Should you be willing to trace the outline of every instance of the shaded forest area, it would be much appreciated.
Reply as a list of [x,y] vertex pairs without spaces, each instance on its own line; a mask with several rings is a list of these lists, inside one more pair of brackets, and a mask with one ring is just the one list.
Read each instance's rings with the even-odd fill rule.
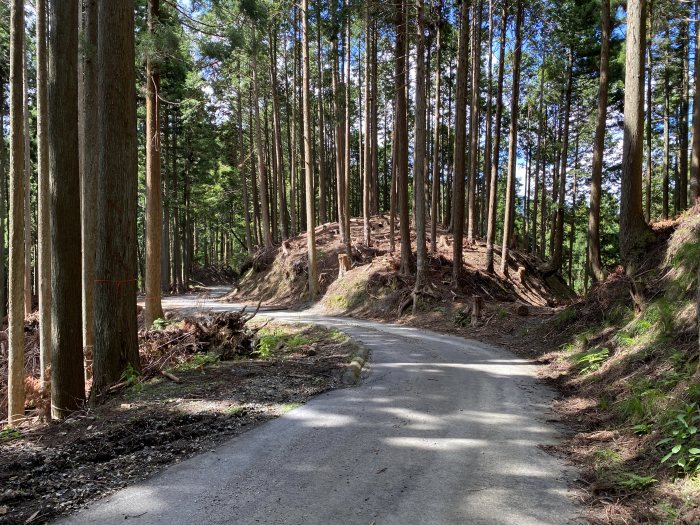
[[[529,303],[552,305],[576,292],[588,301],[601,287],[622,280],[632,313],[641,315],[659,294],[647,272],[664,267],[649,256],[679,223],[675,219],[695,215],[700,194],[700,1],[672,0],[435,0],[274,2],[265,0],[0,0],[0,318],[7,314],[7,341],[3,341],[3,372],[7,369],[7,422],[16,426],[30,420],[26,393],[50,400],[51,419],[64,419],[87,402],[99,404],[111,387],[140,366],[138,331],[164,318],[162,295],[189,291],[197,276],[250,275],[293,245],[303,256],[292,270],[304,280],[294,300],[318,301],[329,287],[322,246],[330,230],[338,239],[332,268],[342,272],[371,259],[376,248],[397,258],[388,266],[405,284],[398,313],[412,307],[414,314],[435,299],[436,263],[442,293],[475,295],[475,281],[490,290],[514,290],[512,297],[529,302],[522,286],[526,272],[542,290]],[[25,377],[25,345],[33,329],[39,333],[38,390]],[[140,292],[146,302],[141,320],[135,306]],[[687,281],[684,302],[698,282]],[[694,275],[697,265],[687,264],[682,270]]]

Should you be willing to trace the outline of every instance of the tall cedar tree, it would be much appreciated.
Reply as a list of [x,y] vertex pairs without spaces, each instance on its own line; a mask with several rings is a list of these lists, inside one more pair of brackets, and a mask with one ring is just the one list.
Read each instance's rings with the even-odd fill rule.
[[644,217],[642,205],[642,162],[644,147],[643,141],[644,133],[644,71],[646,36],[646,0],[629,0],[627,7],[627,22],[625,76],[624,127],[620,208],[620,255],[628,273],[633,276],[643,255],[643,249],[646,242],[648,229]]
[[426,96],[425,39],[424,0],[416,0],[416,81],[415,126],[414,165],[415,199],[416,259],[416,279],[413,294],[413,313],[416,314],[419,298],[424,288],[427,261],[426,246],[425,176],[426,154]]
[[139,369],[136,310],[134,306],[136,299],[137,256],[136,217],[138,197],[137,192],[137,159],[134,24],[134,0],[122,0],[118,2],[98,2],[98,34],[97,57],[98,85],[98,122],[97,145],[99,151],[98,176],[95,309],[95,331],[100,336],[95,339],[92,395],[94,399],[121,376],[128,367]]
[[9,235],[9,296],[8,347],[9,352],[8,375],[8,420],[11,425],[21,422],[24,416],[25,391],[24,386],[24,199],[23,191],[24,181],[23,65],[24,41],[24,2],[20,0],[12,0],[10,18],[10,179],[9,196],[10,212]]
[[498,177],[500,161],[500,146],[501,142],[503,103],[503,91],[505,68],[505,49],[508,19],[508,0],[503,0],[502,4],[501,27],[497,89],[496,109],[494,127],[493,152],[493,161],[491,165],[487,230],[486,253],[486,268],[488,273],[494,273],[494,246],[496,231],[498,184]]
[[47,46],[47,0],[36,0],[36,49],[37,135],[38,195],[38,257],[37,266],[40,321],[39,325],[40,335],[40,380],[42,388],[47,391],[47,369],[51,361],[51,278],[50,197],[49,172],[48,139],[47,77],[48,73]]
[[80,208],[74,205],[74,197],[80,193],[80,177],[78,135],[78,0],[64,0],[49,3],[50,22],[49,41],[48,110],[51,244],[52,341],[51,408],[52,417],[62,419],[81,406],[85,397],[82,344],[82,316],[81,303],[74,298],[81,281],[81,253],[74,248],[81,244]]
[[79,121],[81,220],[82,252],[82,287],[83,343],[86,361],[86,375],[90,377],[92,357],[94,349],[94,306],[95,280],[96,230],[97,212],[96,208],[99,152],[94,143],[97,132],[98,117],[97,84],[97,37],[98,13],[97,0],[83,0],[84,10],[82,17],[80,60],[79,65]]
[[465,1],[461,2],[459,20],[460,27],[458,45],[457,81],[455,107],[455,123],[453,183],[453,206],[452,229],[454,238],[453,247],[453,287],[457,288],[459,278],[462,272],[463,247],[464,209],[465,194],[464,181],[466,170],[465,148],[466,138],[466,110],[469,38],[469,2]]
[[313,171],[312,137],[311,128],[310,74],[309,43],[308,0],[302,0],[302,55],[303,69],[302,73],[303,115],[303,135],[306,190],[307,249],[308,255],[308,280],[309,298],[315,301],[318,291],[318,283],[315,238],[314,180]]
[[407,79],[406,58],[407,28],[405,17],[406,12],[405,0],[396,1],[395,19],[396,34],[395,51],[395,90],[396,106],[395,110],[396,130],[394,145],[396,149],[396,179],[398,194],[398,198],[401,250],[401,257],[400,274],[407,275],[411,272],[412,257],[409,216],[408,181],[408,139],[406,83]]
[[602,282],[605,278],[605,272],[602,264],[600,248],[600,215],[602,183],[603,158],[605,143],[609,81],[610,32],[611,28],[610,0],[602,0],[601,5],[601,38],[600,71],[598,98],[598,103],[593,151],[588,229],[588,257],[591,275],[595,281]]
[[[151,49],[146,59],[146,194],[147,203],[146,224],[146,272],[145,279],[146,289],[144,319],[145,327],[150,328],[155,320],[164,317],[161,302],[161,244],[162,240],[161,165],[161,135],[159,115],[160,76],[158,60],[154,58],[154,51]],[[160,0],[148,0],[148,11],[147,20],[148,32],[154,42],[160,9]]]
[[514,204],[515,190],[515,180],[517,165],[517,144],[519,105],[520,82],[520,67],[522,52],[522,28],[524,15],[523,0],[518,0],[517,5],[515,33],[515,41],[512,88],[511,107],[511,114],[507,181],[504,225],[501,261],[501,272],[506,275],[508,271],[508,252],[511,240],[511,233],[515,218],[515,208]]

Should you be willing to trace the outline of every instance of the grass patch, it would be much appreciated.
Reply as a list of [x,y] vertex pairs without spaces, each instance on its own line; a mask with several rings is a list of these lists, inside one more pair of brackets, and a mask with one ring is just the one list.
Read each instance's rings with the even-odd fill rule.
[[5,443],[21,437],[21,432],[13,427],[8,426],[0,430],[0,443]]

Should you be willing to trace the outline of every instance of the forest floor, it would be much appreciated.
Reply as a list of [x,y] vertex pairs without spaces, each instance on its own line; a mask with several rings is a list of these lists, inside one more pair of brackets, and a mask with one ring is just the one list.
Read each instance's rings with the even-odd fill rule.
[[[571,435],[562,444],[546,447],[554,454],[562,455],[582,471],[576,485],[588,510],[586,519],[595,524],[659,523],[700,524],[700,475],[689,475],[700,461],[700,441],[693,429],[700,426],[700,378],[694,304],[700,248],[700,218],[692,211],[678,221],[655,224],[655,239],[636,284],[644,297],[645,310],[635,312],[630,299],[631,282],[618,267],[605,282],[582,299],[573,296],[560,276],[545,274],[542,260],[513,251],[508,275],[485,273],[485,243],[464,246],[465,272],[457,290],[451,288],[451,236],[440,230],[435,255],[429,258],[428,289],[413,315],[410,302],[413,280],[398,274],[400,246],[390,254],[387,222],[384,217],[372,218],[373,247],[361,247],[362,221],[353,220],[353,269],[338,278],[337,254],[344,252],[335,223],[318,227],[322,297],[311,310],[320,314],[342,315],[428,329],[497,344],[537,363],[541,380],[560,392],[554,406],[558,418],[571,429]],[[306,293],[306,237],[304,233],[272,252],[262,252],[250,262],[227,300],[234,302],[259,301],[295,309],[310,307]],[[470,311],[473,294],[485,300],[481,319],[472,325]],[[496,269],[501,261],[496,251]],[[671,459],[660,462],[670,452]]]
[[[133,375],[102,405],[80,411],[62,423],[42,423],[37,419],[23,427],[0,431],[0,524],[45,523],[59,515],[71,512],[148,476],[168,465],[213,448],[222,442],[298,407],[317,394],[344,385],[343,375],[357,348],[343,333],[322,327],[254,319],[251,323],[259,341],[257,353],[232,360],[221,360],[215,354],[197,350],[197,337],[185,337],[186,342],[171,353],[180,355],[165,369],[170,378],[160,374],[148,380]],[[185,332],[173,318],[168,338],[172,339]],[[151,333],[159,341],[166,330]],[[153,345],[143,344],[144,352]]]

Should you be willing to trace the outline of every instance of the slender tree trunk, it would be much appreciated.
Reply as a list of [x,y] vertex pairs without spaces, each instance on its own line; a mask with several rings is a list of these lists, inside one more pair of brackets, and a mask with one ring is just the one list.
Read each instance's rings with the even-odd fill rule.
[[480,94],[481,52],[481,40],[482,0],[475,0],[473,6],[473,38],[471,91],[472,95],[470,114],[470,168],[469,173],[468,210],[467,243],[473,244],[477,225],[477,205],[476,200],[477,182],[479,171],[479,153],[480,139],[479,128]]
[[517,7],[515,33],[515,41],[512,90],[511,105],[511,116],[509,146],[508,173],[502,250],[501,263],[501,272],[507,276],[508,270],[508,252],[510,244],[511,229],[514,223],[514,189],[517,164],[517,132],[519,108],[520,76],[520,66],[522,51],[522,27],[524,14],[523,9],[523,0],[517,0]]
[[539,200],[540,170],[540,164],[543,159],[542,141],[544,130],[544,69],[546,54],[543,52],[542,60],[539,73],[539,91],[538,114],[538,126],[536,150],[534,190],[532,223],[531,227],[532,235],[531,253],[538,254],[538,237],[537,233]]
[[[668,50],[665,54],[664,73],[664,130],[663,134],[664,146],[663,175],[663,180],[662,189],[663,193],[662,202],[662,216],[665,221],[669,216],[669,183],[670,161],[670,146],[669,142],[670,126],[669,120],[670,116],[670,92],[670,85],[668,55]],[[666,39],[670,46],[670,31],[667,24]]]
[[441,176],[440,155],[440,123],[441,101],[440,94],[441,84],[442,28],[442,3],[440,2],[438,6],[436,38],[435,63],[435,95],[434,108],[433,141],[431,212],[431,229],[430,234],[431,254],[435,255],[437,246],[438,205],[440,196],[440,180]]
[[508,16],[508,0],[503,0],[501,20],[501,30],[499,50],[499,57],[496,110],[494,127],[493,160],[491,167],[489,197],[486,252],[486,268],[488,273],[494,273],[494,245],[496,230],[497,200],[498,194],[498,177],[500,160],[501,129],[503,106],[503,89],[505,69],[505,50]]
[[[245,157],[244,148],[244,144],[243,121],[241,95],[242,88],[240,64],[237,64],[238,89],[236,95],[236,107],[238,126],[237,130],[239,147],[238,150],[238,170],[242,191],[242,195],[243,217],[245,225],[245,244],[248,255],[252,255],[253,251],[253,238],[251,226],[250,203],[246,173],[246,165],[248,161]],[[290,183],[294,184],[293,177]]]
[[425,177],[426,147],[426,84],[425,53],[424,0],[416,0],[416,79],[415,126],[414,135],[415,139],[414,152],[415,205],[416,213],[415,219],[416,231],[416,278],[413,296],[413,313],[416,314],[420,295],[425,285],[426,261],[427,257],[426,250]]
[[647,59],[647,73],[646,100],[647,110],[646,114],[647,120],[647,129],[646,138],[647,150],[646,173],[645,217],[647,222],[651,222],[651,203],[652,181],[653,170],[652,145],[653,124],[652,120],[653,110],[652,101],[653,97],[652,88],[653,67],[652,58],[653,34],[653,0],[648,0],[647,7],[648,8],[647,19],[649,22],[649,36],[646,47]]
[[459,20],[460,26],[459,34],[455,108],[454,168],[453,173],[453,207],[452,228],[454,240],[453,245],[453,265],[452,286],[456,288],[462,271],[463,250],[464,206],[465,194],[464,181],[466,170],[465,148],[466,144],[466,114],[468,63],[469,35],[469,3],[465,1],[460,6]]
[[9,299],[8,344],[9,355],[8,372],[8,422],[12,425],[20,423],[24,417],[25,389],[24,347],[25,343],[24,328],[24,199],[24,117],[23,94],[24,44],[25,40],[24,17],[24,2],[20,0],[12,0],[10,6],[10,174],[9,275]]
[[297,186],[298,174],[300,171],[298,160],[299,138],[298,128],[299,130],[297,108],[298,110],[298,97],[294,96],[297,88],[297,62],[298,44],[297,39],[298,13],[298,9],[294,8],[293,24],[294,28],[293,30],[294,38],[292,54],[292,91],[291,98],[292,122],[290,136],[291,147],[290,160],[290,207],[291,229],[292,235],[296,235],[298,230],[297,201]]
[[[337,203],[339,230],[341,238],[341,242],[346,243],[345,218],[345,208],[344,204],[346,191],[344,178],[345,144],[345,140],[343,120],[344,114],[344,91],[339,72],[340,51],[339,46],[339,35],[334,32],[332,43],[333,54],[332,59],[332,83],[333,99],[334,121],[335,144],[336,150],[335,159]],[[332,3],[333,20],[337,23],[337,15],[338,7],[336,2]]]
[[97,218],[95,315],[95,331],[101,335],[95,340],[92,397],[94,401],[111,384],[118,380],[127,367],[139,368],[136,310],[134,306],[136,299],[137,254],[136,250],[137,174],[136,103],[135,92],[134,8],[133,0],[121,0],[117,2],[99,2],[98,7],[98,34],[97,57],[98,87],[98,126],[97,141],[99,152]]
[[169,139],[170,129],[170,112],[166,111],[163,129],[163,142],[162,144],[164,153],[162,161],[163,165],[163,179],[162,196],[163,209],[161,251],[161,279],[160,285],[162,293],[168,293],[171,285],[171,279],[170,264],[171,260],[170,247],[170,209],[171,205],[170,186],[170,175],[168,171],[170,151],[169,148],[170,143]]
[[289,232],[287,218],[287,210],[285,180],[285,173],[282,143],[278,87],[277,68],[277,34],[274,30],[271,40],[271,60],[270,67],[272,98],[273,134],[274,164],[276,165],[277,179],[277,183],[278,219],[283,240],[289,238]]
[[601,261],[600,244],[600,214],[602,183],[603,153],[604,155],[607,114],[610,41],[611,22],[610,5],[610,0],[602,0],[602,29],[600,63],[600,74],[595,135],[593,149],[592,172],[588,226],[588,257],[591,277],[597,282],[605,281],[605,272]]
[[575,146],[575,157],[573,175],[572,200],[572,205],[570,221],[569,251],[568,272],[568,279],[569,285],[572,289],[574,288],[573,275],[573,256],[576,233],[575,229],[576,221],[577,193],[578,189],[577,185],[578,181],[577,177],[578,173],[579,153],[579,143],[580,135],[577,130]]
[[173,276],[175,292],[180,294],[183,290],[182,273],[182,231],[180,217],[179,177],[177,159],[177,138],[178,134],[177,123],[177,109],[173,116],[172,133],[172,144],[171,148],[172,156],[172,173],[171,175],[173,183],[173,222],[174,226],[173,239],[173,258],[174,276]]
[[314,185],[313,174],[311,119],[310,80],[308,0],[302,0],[301,6],[302,12],[302,51],[303,71],[302,76],[304,143],[305,174],[307,191],[306,196],[307,236],[309,290],[309,300],[315,300],[318,292],[318,284],[315,239]]
[[[253,102],[255,133],[255,144],[258,163],[258,173],[259,181],[262,228],[265,249],[271,248],[273,241],[271,229],[269,200],[268,181],[266,162],[262,141],[261,127],[259,109],[259,101],[257,71],[257,43],[252,54],[252,78]],[[253,32],[253,41],[256,40],[254,27]]]
[[32,267],[31,262],[32,240],[31,215],[31,192],[30,185],[31,177],[30,142],[29,109],[28,84],[29,86],[27,49],[23,51],[24,68],[23,73],[24,77],[23,84],[24,136],[24,165],[25,175],[23,180],[24,184],[24,243],[25,247],[24,254],[25,273],[24,274],[24,304],[25,316],[31,315],[33,308],[32,283]]
[[350,206],[351,186],[351,167],[350,163],[351,153],[351,137],[350,133],[351,111],[351,38],[351,25],[349,17],[346,21],[346,35],[345,50],[346,54],[344,67],[345,71],[344,75],[345,79],[345,130],[344,134],[345,140],[344,162],[345,178],[345,200],[343,204],[345,211],[345,248],[347,256],[352,258],[352,252],[351,248],[352,244],[350,224],[351,216]]
[[49,166],[47,126],[48,128],[47,87],[48,64],[47,59],[47,0],[36,0],[36,44],[37,66],[36,72],[37,96],[38,202],[38,259],[37,263],[40,322],[40,382],[44,392],[48,390],[46,369],[51,365],[51,248]]
[[371,77],[371,90],[372,96],[370,100],[370,131],[371,167],[370,202],[370,210],[371,214],[379,214],[378,199],[378,139],[378,104],[379,100],[378,79],[377,48],[377,23],[375,19],[372,25],[370,77]]
[[50,205],[51,235],[52,339],[51,408],[52,418],[63,419],[83,403],[85,395],[82,344],[81,304],[75,300],[75,291],[81,281],[81,253],[74,248],[80,244],[81,230],[80,209],[74,205],[74,197],[80,193],[80,168],[77,126],[64,126],[68,122],[78,123],[78,0],[65,0],[49,4],[50,26],[48,84],[48,112],[49,166],[51,193]]
[[[161,267],[160,263],[162,235],[161,172],[161,147],[159,113],[160,76],[158,64],[153,61],[152,57],[148,56],[146,60],[146,192],[147,203],[146,224],[146,274],[145,278],[146,288],[144,322],[146,329],[150,329],[155,320],[164,317],[161,302],[160,277]],[[160,0],[148,0],[148,33],[154,38],[159,15],[159,6]]]
[[396,162],[397,166],[396,179],[398,194],[398,201],[401,247],[401,260],[400,271],[401,275],[407,275],[411,272],[412,260],[410,229],[408,187],[408,141],[406,81],[407,76],[406,61],[407,29],[405,18],[406,11],[405,0],[400,0],[396,3],[395,24],[397,33],[396,37],[395,62],[396,129],[395,146],[397,150]]
[[96,58],[97,36],[97,0],[84,0],[84,13],[82,19],[82,40],[79,66],[81,70],[79,86],[80,174],[82,261],[82,323],[83,343],[86,366],[86,377],[90,378],[94,341],[94,306],[95,270],[96,214],[98,157],[99,153],[96,147],[91,146],[97,134],[97,79]]
[[[635,275],[637,268],[637,264],[642,258],[647,239],[647,229],[642,206],[642,167],[644,127],[644,55],[646,35],[646,0],[628,0],[627,19],[625,78],[624,127],[620,208],[620,249],[622,261],[626,265],[627,275]],[[698,114],[700,123],[700,108]]]
[[371,123],[370,115],[371,109],[371,99],[373,95],[371,92],[371,76],[370,52],[371,44],[369,4],[365,2],[364,10],[365,12],[365,57],[364,112],[364,164],[363,193],[362,197],[363,209],[363,237],[365,246],[371,246],[370,229],[370,200],[372,162],[371,153],[370,129]]
[[554,250],[551,263],[551,269],[558,271],[562,270],[563,258],[564,225],[565,219],[565,204],[566,181],[568,160],[569,138],[571,105],[573,86],[573,50],[569,50],[569,57],[568,76],[565,101],[565,108],[563,124],[563,137],[560,158],[561,165],[559,178],[557,207],[554,236]]
[[493,135],[493,129],[492,125],[493,117],[493,27],[494,20],[493,5],[493,0],[488,0],[488,40],[487,79],[487,91],[485,133],[484,156],[483,164],[484,180],[484,195],[482,215],[482,223],[480,227],[482,234],[486,235],[488,227],[488,214],[490,199],[490,186],[492,159]]
[[[7,209],[6,206],[6,187],[7,177],[6,168],[8,164],[7,152],[5,147],[4,132],[5,104],[0,104],[0,319],[4,318],[7,313],[6,308],[7,297],[6,292],[7,270],[5,262],[6,246],[5,242]],[[0,80],[0,92],[4,93],[4,80]]]
[[[317,62],[319,87],[318,108],[318,125],[319,135],[318,139],[319,173],[318,179],[319,187],[319,223],[324,224],[329,221],[327,204],[328,194],[328,183],[326,159],[325,138],[324,99],[323,93],[324,83],[324,70],[322,58],[323,48],[321,38],[321,24],[317,22]],[[320,1],[317,0],[317,9],[319,20],[321,16],[321,10]]]
[[[688,51],[690,47],[689,38],[689,23],[681,22],[680,35],[682,59],[681,60],[682,65],[681,78],[679,128],[679,146],[680,150],[679,159],[679,188],[678,190],[681,210],[686,210],[688,203],[688,198],[687,194],[688,184],[688,133],[689,87],[689,64]],[[683,12],[689,19],[690,9],[687,8]]]
[[695,206],[700,198],[700,0],[695,0],[695,84],[694,88],[695,92],[693,99],[693,142],[691,147],[690,170],[690,193],[691,205]]

